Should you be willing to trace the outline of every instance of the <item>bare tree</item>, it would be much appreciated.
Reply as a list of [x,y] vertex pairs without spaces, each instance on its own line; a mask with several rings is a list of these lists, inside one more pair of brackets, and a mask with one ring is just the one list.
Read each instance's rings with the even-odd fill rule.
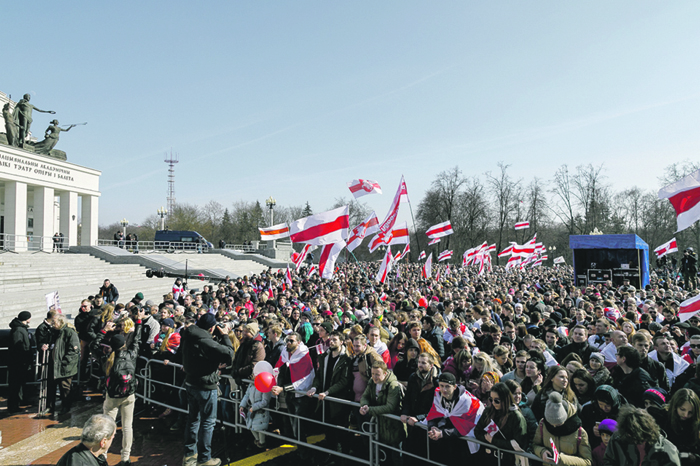
[[338,208],[349,204],[349,216],[350,228],[353,228],[361,223],[372,211],[368,205],[360,202],[355,199],[348,201],[345,197],[340,197],[335,199],[333,206],[330,209]]
[[609,188],[603,181],[604,177],[603,172],[603,165],[595,167],[591,164],[577,167],[576,173],[572,178],[573,191],[572,193],[574,197],[583,211],[584,221],[583,229],[584,233],[598,228],[605,229],[610,215],[610,192]]
[[517,208],[518,198],[521,180],[513,181],[508,173],[509,166],[500,161],[498,164],[499,172],[493,175],[489,172],[486,173],[487,179],[493,199],[495,215],[495,227],[497,238],[497,247],[499,251],[503,248],[503,239],[505,230],[509,224],[514,220],[513,215]]
[[577,233],[576,224],[576,220],[575,201],[572,192],[572,182],[568,167],[565,163],[555,173],[551,191],[555,200],[550,210],[566,227],[570,235]]

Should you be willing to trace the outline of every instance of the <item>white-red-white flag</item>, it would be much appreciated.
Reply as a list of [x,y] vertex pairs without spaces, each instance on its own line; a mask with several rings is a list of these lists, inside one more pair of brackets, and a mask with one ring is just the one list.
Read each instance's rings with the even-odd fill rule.
[[425,251],[421,251],[419,255],[418,260],[422,260],[426,258],[427,257]]
[[304,246],[301,252],[293,252],[291,259],[295,265],[297,270],[300,268],[307,256],[315,247],[309,244]]
[[529,229],[530,225],[529,222],[519,222],[515,224],[514,229],[516,230]]
[[347,242],[347,249],[352,252],[357,247],[361,244],[366,235],[370,234],[378,230],[378,220],[374,211],[367,218],[350,232]]
[[396,256],[394,258],[394,262],[396,262],[403,258],[403,257],[407,256],[410,251],[410,244],[406,244],[406,246],[403,251]]
[[341,241],[336,243],[324,245],[321,251],[319,259],[319,269],[321,278],[331,279],[333,276],[333,272],[335,267],[335,263],[341,251],[346,245],[345,241]]
[[316,265],[312,265],[309,269],[308,273],[307,274],[307,278],[309,278],[318,272],[318,267],[317,269]]
[[294,221],[290,226],[290,237],[293,243],[305,243],[319,246],[323,245],[336,243],[341,241],[345,242],[348,237],[349,221],[349,206],[345,206],[318,214],[313,215]]
[[439,238],[453,234],[453,230],[451,226],[451,223],[448,219],[448,221],[440,223],[436,225],[430,227],[426,233],[427,236],[432,239]]
[[432,254],[431,252],[422,268],[422,277],[425,278],[431,278],[432,276]]
[[668,199],[676,212],[678,232],[684,230],[700,219],[700,169],[676,182],[664,187],[659,191],[658,195],[660,199]]
[[695,315],[697,315],[700,310],[700,295],[695,296],[682,302],[679,309],[678,316],[681,322],[685,322],[686,321]]
[[378,247],[384,244],[385,245],[407,244],[410,242],[409,233],[407,225],[407,221],[392,229],[388,235],[383,235],[381,232],[374,236],[370,242],[369,247],[370,252],[374,252]]
[[390,247],[387,247],[386,252],[376,276],[375,275],[375,280],[380,283],[384,283],[391,269],[394,258],[393,258]]
[[654,251],[657,255],[657,258],[660,258],[668,254],[678,251],[677,243],[675,237],[668,242],[656,248]]
[[287,266],[285,280],[287,285],[291,288],[293,285],[291,272],[289,268],[289,266]]
[[290,236],[290,231],[288,226],[286,223],[282,223],[270,227],[264,228],[259,228],[260,235],[262,241],[270,241],[285,238]]
[[512,254],[513,247],[515,243],[511,242],[509,246],[507,247],[496,256],[501,257],[507,256]]
[[379,227],[379,231],[384,235],[388,234],[393,227],[396,221],[398,215],[400,203],[409,202],[406,184],[402,175],[399,186],[386,217]]
[[438,262],[443,262],[441,261],[447,260],[452,258],[453,252],[452,250],[444,250],[446,251],[442,251],[438,256]]
[[558,464],[559,456],[559,452],[553,439],[550,436],[550,445],[552,449],[552,458],[554,465]]
[[556,264],[560,264],[565,263],[565,260],[563,256],[559,256],[559,257],[554,258],[553,263]]
[[441,240],[441,238],[436,238],[429,241],[428,246],[430,246],[440,242]]
[[484,431],[488,434],[492,436],[494,436],[499,430],[498,426],[494,420],[490,420],[492,421],[484,428]]
[[353,195],[356,199],[363,196],[370,194],[382,194],[381,188],[377,181],[371,180],[367,180],[359,179],[347,183],[349,189]]

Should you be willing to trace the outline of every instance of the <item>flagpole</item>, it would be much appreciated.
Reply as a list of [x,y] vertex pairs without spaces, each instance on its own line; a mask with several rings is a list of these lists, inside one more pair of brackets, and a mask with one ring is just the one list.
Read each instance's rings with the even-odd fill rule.
[[[423,249],[420,245],[419,236],[417,229],[415,220],[412,208],[412,205],[410,201],[410,198],[407,196],[410,211],[414,227],[414,231],[416,232],[416,239],[419,251]],[[409,259],[410,257],[410,250],[409,252]]]

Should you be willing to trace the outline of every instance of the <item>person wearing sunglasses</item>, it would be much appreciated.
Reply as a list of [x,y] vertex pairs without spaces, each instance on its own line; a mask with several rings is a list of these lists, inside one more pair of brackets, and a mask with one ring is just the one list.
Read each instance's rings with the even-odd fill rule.
[[[492,386],[489,396],[490,407],[486,408],[479,420],[474,432],[476,438],[489,443],[498,448],[510,450],[523,451],[528,447],[527,424],[515,401],[512,393],[506,384],[501,382]],[[505,466],[515,465],[516,460],[513,454],[505,454],[499,451],[486,448],[484,458],[484,466],[499,464],[499,455],[501,459],[500,465]]]

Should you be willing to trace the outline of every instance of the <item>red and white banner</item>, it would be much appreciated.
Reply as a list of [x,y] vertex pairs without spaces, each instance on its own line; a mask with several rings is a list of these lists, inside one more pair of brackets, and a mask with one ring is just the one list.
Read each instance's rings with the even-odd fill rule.
[[679,309],[678,316],[681,322],[685,322],[686,321],[695,315],[697,315],[700,310],[700,295],[696,296],[682,302]]
[[402,252],[396,256],[394,258],[395,263],[404,257],[407,256],[410,251],[410,244],[406,244],[406,246]]
[[318,214],[313,215],[294,221],[290,226],[290,237],[293,243],[305,243],[319,246],[321,245],[332,244],[341,241],[345,242],[348,237],[349,221],[349,206],[345,206]]
[[399,186],[386,217],[379,227],[380,232],[383,234],[388,234],[393,227],[396,221],[399,209],[400,203],[409,201],[406,184],[402,175],[402,177]]
[[295,252],[293,253],[291,259],[295,265],[297,270],[300,268],[307,256],[315,247],[307,243],[304,247],[300,253]]
[[559,456],[559,452],[553,439],[553,438],[550,437],[550,445],[552,449],[552,458],[554,465],[558,464]]
[[507,269],[514,268],[520,265],[522,259],[518,256],[511,256],[511,257],[506,264],[505,268]]
[[285,279],[286,283],[290,288],[293,286],[292,277],[289,267],[290,266],[287,266]]
[[441,238],[436,238],[430,241],[429,240],[428,246],[430,246],[439,243],[441,240]]
[[484,431],[488,434],[492,436],[494,436],[499,430],[498,426],[494,420],[490,420],[492,421],[484,428]]
[[288,226],[286,223],[282,223],[266,228],[259,228],[260,235],[262,241],[270,241],[285,238],[290,236],[290,231]]
[[656,248],[654,251],[657,255],[657,258],[660,258],[668,254],[678,251],[677,243],[675,237],[668,242]]
[[426,258],[427,257],[425,251],[421,251],[421,253],[419,255],[418,260],[422,260]]
[[370,252],[374,252],[381,245],[409,244],[409,234],[407,224],[407,222],[403,222],[402,224],[391,230],[391,232],[387,235],[383,235],[381,232],[374,236],[370,242],[369,247]]
[[427,236],[432,239],[439,238],[453,234],[453,230],[451,226],[451,222],[449,220],[447,221],[430,227],[426,233]]
[[299,343],[297,350],[290,356],[285,346],[283,347],[280,358],[274,367],[278,369],[286,364],[289,368],[290,376],[294,390],[303,391],[305,392],[311,388],[315,374],[313,367],[313,363],[310,356],[308,347],[304,343]]
[[361,244],[366,235],[376,232],[378,229],[378,220],[375,212],[372,212],[366,219],[351,231],[347,241],[347,249],[352,252],[357,247]]
[[559,257],[554,258],[553,263],[556,264],[561,264],[565,263],[565,260],[563,256],[559,256]]
[[700,169],[676,182],[669,185],[661,189],[658,193],[659,199],[668,199],[676,212],[678,232],[684,230],[700,219]]
[[345,241],[339,241],[341,242],[326,245],[322,248],[319,260],[319,269],[321,278],[330,279],[333,277],[333,272],[335,267],[335,263],[341,251],[346,245]]
[[432,276],[432,253],[431,253],[422,268],[422,277],[425,278],[431,278]]
[[515,224],[514,229],[516,230],[529,229],[530,225],[529,226],[529,222],[519,222]]
[[507,256],[512,254],[513,246],[516,244],[512,242],[511,242],[509,246],[507,247],[496,256],[498,257],[502,257]]
[[381,187],[376,181],[372,180],[365,180],[359,179],[347,183],[348,188],[356,199],[363,196],[370,194],[382,194]]
[[438,262],[443,262],[441,261],[447,260],[452,258],[453,252],[452,250],[444,250],[446,251],[442,251],[438,256]]
[[390,247],[388,247],[379,269],[376,276],[375,275],[375,280],[380,283],[384,283],[391,269],[394,258],[392,256]]
[[307,278],[309,278],[313,276],[314,274],[318,272],[318,267],[317,269],[316,265],[312,265],[309,270],[307,274]]

